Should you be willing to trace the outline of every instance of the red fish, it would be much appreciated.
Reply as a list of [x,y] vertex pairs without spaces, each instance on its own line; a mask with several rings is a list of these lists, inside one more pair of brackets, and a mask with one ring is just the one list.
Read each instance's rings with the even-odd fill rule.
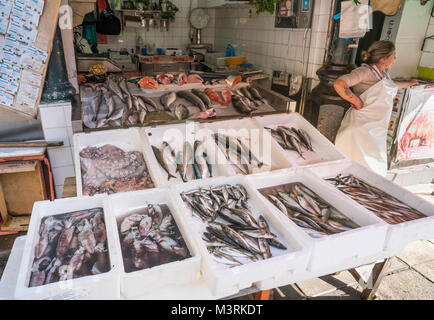
[[211,100],[216,102],[220,104],[220,105],[224,105],[225,103],[215,91],[209,88],[206,88],[204,92]]
[[144,77],[137,83],[143,88],[149,88],[158,89],[158,82],[153,79],[149,77]]
[[162,84],[169,84],[173,82],[174,76],[171,74],[161,74],[157,76],[157,80]]
[[188,119],[206,119],[210,117],[216,116],[216,114],[213,107],[203,112],[197,113],[189,117]]
[[188,82],[188,78],[186,74],[184,73],[180,73],[177,78],[177,84],[181,86],[182,85],[186,84]]
[[238,75],[238,76],[233,75],[226,77],[226,82],[229,87],[232,88],[242,81],[242,77]]
[[225,102],[224,104],[225,106],[229,106],[229,103],[230,105],[232,99],[232,95],[231,91],[227,90],[223,90],[221,93],[224,101]]
[[202,83],[203,81],[203,79],[197,74],[192,74],[187,77],[187,83]]

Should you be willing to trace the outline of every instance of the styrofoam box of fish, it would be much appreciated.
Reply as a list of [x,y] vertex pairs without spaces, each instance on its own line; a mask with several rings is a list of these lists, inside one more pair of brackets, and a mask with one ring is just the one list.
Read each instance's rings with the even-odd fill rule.
[[[266,207],[253,192],[242,175],[237,175],[232,177],[221,177],[204,180],[197,180],[185,184],[173,186],[171,189],[177,194],[175,198],[177,209],[188,218],[194,231],[192,233],[198,245],[202,255],[202,264],[201,268],[203,277],[212,294],[219,298],[225,297],[236,293],[261,281],[286,274],[291,274],[301,270],[305,270],[310,254],[310,249],[303,240],[289,232],[282,219]],[[225,184],[233,185],[240,184],[246,189],[248,196],[247,203],[254,218],[258,219],[259,215],[263,216],[268,224],[270,232],[278,237],[274,238],[286,247],[286,249],[279,249],[270,246],[271,257],[264,260],[252,261],[236,266],[228,266],[215,261],[206,248],[206,244],[202,237],[207,225],[194,214],[190,206],[184,203],[180,195],[181,193],[196,190],[200,187],[204,189],[223,185]]]
[[[372,186],[379,189],[400,201],[406,205],[418,211],[427,217],[421,218],[396,224],[388,224],[388,231],[384,251],[399,253],[408,243],[419,240],[428,240],[434,238],[434,205],[428,201],[416,195],[395,183],[356,163],[350,162],[351,163],[328,166],[323,168],[308,168],[310,172],[324,179],[336,177],[339,174],[350,174]],[[353,201],[355,207],[359,207],[367,211],[366,208],[337,189],[333,187],[335,191]],[[333,185],[323,180],[325,184]],[[371,215],[376,215],[370,211]]]
[[[192,236],[192,232],[187,224],[175,209],[175,205],[169,189],[150,189],[110,195],[109,200],[113,215],[116,223],[114,232],[118,251],[123,253],[118,256],[120,268],[121,295],[126,298],[136,297],[150,292],[166,285],[182,285],[199,279],[200,275],[200,262],[201,258],[199,250]],[[176,261],[160,264],[155,263],[154,266],[127,272],[127,265],[124,263],[127,253],[122,252],[121,239],[119,233],[119,227],[122,222],[121,220],[136,212],[138,213],[147,207],[148,204],[159,205],[166,205],[172,216],[188,250],[189,257]]]
[[329,162],[336,162],[349,161],[347,157],[343,154],[324,136],[320,132],[298,113],[281,113],[283,114],[259,116],[254,117],[253,120],[261,127],[275,129],[279,126],[292,127],[296,129],[303,129],[310,138],[313,151],[308,150],[303,147],[301,148],[302,158],[296,151],[290,150],[286,150],[272,137],[273,144],[278,150],[284,154],[284,159],[292,166],[315,166],[322,165]]
[[[321,179],[300,173],[286,172],[282,171],[270,174],[266,176],[248,176],[246,178],[254,188],[256,195],[271,210],[288,221],[291,226],[291,231],[296,233],[306,241],[312,245],[312,253],[307,270],[310,271],[316,271],[335,265],[338,269],[340,264],[344,264],[353,261],[362,261],[365,257],[374,255],[383,251],[387,230],[387,226],[382,220],[360,208],[354,205],[354,203],[345,197],[336,195],[332,187],[327,186],[321,183]],[[261,189],[276,187],[291,184],[293,183],[300,183],[309,189],[345,216],[360,226],[350,230],[318,237],[313,237],[291,220],[264,196],[260,192]]]
[[[120,253],[117,248],[116,243],[116,239],[111,231],[114,228],[108,201],[107,195],[97,195],[93,197],[79,197],[75,198],[59,199],[52,201],[43,201],[35,202],[33,208],[22,259],[19,269],[19,273],[15,290],[15,299],[30,299],[34,300],[38,299],[59,300],[66,299],[70,300],[81,299],[120,299],[120,293],[119,266],[118,261]],[[54,216],[54,217],[68,213],[95,208],[102,208],[106,232],[106,239],[109,261],[103,263],[109,263],[109,267],[108,271],[97,274],[86,275],[75,278],[74,272],[74,278],[30,287],[30,281],[36,255],[36,246],[40,240],[39,230],[40,230],[42,219],[49,216]],[[59,269],[67,266],[59,266]]]
[[[223,155],[219,154],[220,150],[216,148],[214,143],[208,136],[198,134],[197,131],[199,128],[197,122],[189,122],[182,124],[163,125],[155,127],[150,127],[142,128],[141,132],[144,142],[144,149],[150,164],[158,187],[165,187],[172,184],[183,183],[180,171],[177,171],[177,166],[172,161],[177,158],[179,151],[182,156],[184,143],[189,142],[194,151],[194,144],[196,140],[200,141],[204,143],[204,150],[206,150],[206,157],[210,163],[212,176],[229,176],[235,174],[229,164],[219,164],[218,159],[223,158]],[[173,177],[169,178],[168,174],[159,163],[153,150],[152,146],[157,148],[165,154],[160,153],[167,165],[168,170]],[[163,150],[164,142],[168,143],[176,156],[171,159],[167,156],[169,152]]]
[[[251,153],[256,157],[258,161],[252,161],[252,165],[249,165],[249,174],[256,173],[269,172],[273,170],[277,170],[293,166],[285,159],[285,155],[275,145],[271,136],[267,130],[265,130],[252,119],[244,118],[243,119],[229,120],[201,123],[200,125],[202,130],[208,130],[210,135],[213,133],[219,133],[228,136],[232,136],[241,140],[246,147],[250,149]],[[241,173],[241,172],[234,168],[236,174]],[[229,163],[229,160],[223,159]],[[262,165],[258,164],[262,161]]]
[[74,134],[73,138],[74,142],[74,155],[76,179],[77,193],[78,196],[82,196],[84,187],[82,177],[82,167],[80,159],[80,152],[87,147],[100,147],[109,144],[121,149],[125,152],[137,151],[143,153],[146,166],[146,171],[149,173],[154,186],[156,186],[156,178],[151,167],[151,162],[149,162],[148,156],[143,146],[144,144],[139,132],[139,128],[129,128],[127,129],[120,129],[89,132],[90,133],[82,133]]

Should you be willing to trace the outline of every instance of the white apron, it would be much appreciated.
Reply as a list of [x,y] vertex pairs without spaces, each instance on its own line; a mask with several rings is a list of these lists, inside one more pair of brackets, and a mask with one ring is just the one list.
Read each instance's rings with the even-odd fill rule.
[[385,176],[387,172],[387,132],[393,106],[393,99],[396,94],[398,89],[396,84],[387,76],[381,79],[380,73],[374,67],[369,66],[376,76],[381,80],[363,92],[360,96],[363,105],[361,109],[350,108],[346,113],[343,119],[335,141],[336,147],[353,161],[358,163],[372,170],[380,175]]

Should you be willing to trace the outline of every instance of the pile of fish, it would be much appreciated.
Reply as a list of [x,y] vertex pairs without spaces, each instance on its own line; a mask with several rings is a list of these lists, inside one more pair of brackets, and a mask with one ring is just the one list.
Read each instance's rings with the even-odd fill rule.
[[125,152],[121,149],[113,145],[107,144],[100,147],[87,147],[81,150],[80,154],[80,162],[82,177],[83,191],[83,195],[93,195],[97,193],[106,193],[110,194],[120,192],[124,192],[145,189],[155,187],[148,172],[146,164],[142,153],[137,151]]
[[265,100],[254,87],[249,86],[245,86],[235,90],[234,89],[235,93],[231,97],[232,104],[235,109],[240,113],[249,115],[258,109],[257,107],[262,103],[262,104],[266,102]]
[[78,278],[90,275],[94,275],[110,271],[110,262],[107,244],[107,234],[102,207],[85,210],[72,212],[54,216],[47,216],[42,219],[39,229],[39,239],[35,246],[35,255],[31,269],[31,275],[29,283],[29,287],[40,286],[46,284]]
[[303,148],[306,150],[313,151],[311,140],[309,136],[305,130],[301,129],[297,129],[293,127],[279,126],[275,129],[267,128],[264,128],[270,130],[272,136],[278,143],[283,149],[295,151],[304,159],[303,154]]
[[175,261],[182,260],[190,256],[188,249],[166,204],[149,204],[144,208],[129,214],[120,221],[118,227],[124,264],[125,272],[131,272]]
[[194,141],[194,147],[187,141],[184,142],[183,149],[176,153],[166,141],[164,141],[162,149],[157,148],[156,146],[152,146],[153,151],[159,164],[168,175],[168,179],[176,177],[169,171],[169,163],[170,163],[176,166],[175,175],[178,171],[179,175],[184,182],[187,182],[192,180],[212,177],[212,169],[207,156],[205,143],[198,140]]
[[214,133],[213,137],[216,143],[220,149],[226,157],[238,171],[246,175],[252,172],[250,166],[257,166],[255,167],[260,168],[264,165],[249,148],[239,138],[218,133]]
[[272,257],[270,246],[283,250],[287,250],[285,246],[277,240],[277,236],[271,232],[268,223],[261,214],[257,220],[248,205],[248,194],[244,187],[240,184],[234,185],[225,184],[220,186],[201,189],[181,193],[182,200],[186,203],[193,209],[193,213],[200,218],[205,225],[205,230],[202,239],[206,242],[206,246],[208,251],[217,262],[234,267],[250,262]]
[[159,109],[156,103],[151,99],[142,95],[132,95],[129,90],[126,78],[113,75],[109,75],[104,84],[84,84],[86,90],[90,89],[94,93],[90,105],[84,105],[83,123],[89,128],[100,128],[112,126],[113,127],[141,124],[144,123],[146,115],[151,112]]
[[344,175],[338,174],[337,177],[326,179],[341,191],[348,195],[354,200],[377,215],[378,217],[391,224],[396,224],[417,219],[426,217],[425,215],[410,207],[393,197],[379,189],[368,184],[362,180],[357,178],[352,175]]
[[300,183],[295,183],[277,187],[270,190],[258,190],[265,196],[283,213],[296,224],[312,237],[317,238],[326,235],[334,234],[361,227],[342,214],[336,209],[325,201],[304,185]]

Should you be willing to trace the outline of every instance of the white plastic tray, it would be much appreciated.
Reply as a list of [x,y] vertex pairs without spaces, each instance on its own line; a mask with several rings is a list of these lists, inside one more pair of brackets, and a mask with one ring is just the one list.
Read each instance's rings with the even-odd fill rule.
[[315,166],[322,165],[326,163],[348,161],[347,157],[339,151],[337,150],[335,146],[304,118],[299,113],[292,113],[288,114],[284,113],[285,114],[257,116],[253,120],[261,127],[265,127],[274,129],[278,126],[281,125],[289,127],[293,127],[297,129],[301,128],[306,131],[310,138],[314,152],[303,149],[303,159],[296,151],[286,150],[281,147],[273,137],[273,143],[278,150],[284,154],[284,159],[292,166],[297,166],[301,167],[306,166]]
[[[45,201],[35,202],[33,208],[22,260],[20,265],[15,294],[15,299],[119,299],[120,295],[119,272],[118,257],[119,253],[116,246],[116,240],[112,232],[109,231],[114,228],[108,203],[108,199],[106,195],[97,195],[93,197],[87,197],[60,199],[53,201]],[[104,221],[106,226],[107,236],[107,242],[111,268],[108,272],[96,275],[92,275],[65,281],[60,281],[36,287],[28,287],[31,273],[30,270],[34,259],[35,245],[39,238],[38,233],[42,217],[81,210],[102,207],[104,211]]]
[[[397,224],[388,224],[388,232],[385,245],[385,251],[396,252],[400,252],[408,243],[419,240],[428,240],[434,238],[434,205],[421,197],[420,197],[366,168],[356,163],[349,163],[345,164],[334,165],[321,168],[311,168],[307,170],[324,179],[334,177],[338,174],[351,174],[358,178],[398,199],[407,205],[419,211],[428,217],[422,218]],[[369,212],[373,215],[376,215],[337,189],[333,188],[340,197],[344,196],[354,202],[354,206]],[[322,182],[331,186],[333,185],[324,180]]]
[[82,176],[80,164],[80,151],[86,147],[91,146],[96,147],[100,147],[106,144],[110,144],[120,148],[125,152],[136,151],[142,152],[144,155],[144,159],[149,173],[154,184],[155,185],[156,178],[149,161],[149,156],[144,149],[144,144],[139,133],[139,128],[129,128],[127,129],[123,129],[107,130],[96,132],[74,134],[73,138],[74,140],[74,154],[76,178],[77,193],[78,197],[83,195],[82,190],[83,187],[82,182]]
[[196,280],[200,278],[200,263],[201,257],[198,248],[193,239],[191,231],[185,221],[185,217],[179,215],[174,208],[175,206],[171,195],[168,189],[152,189],[116,194],[109,196],[109,202],[111,207],[114,220],[115,229],[113,231],[116,241],[117,251],[121,252],[120,240],[117,220],[129,212],[146,207],[147,204],[166,204],[170,210],[190,253],[190,257],[180,261],[176,261],[137,271],[126,273],[124,267],[122,253],[118,256],[120,268],[120,281],[121,293],[123,297],[128,298],[136,297],[140,295],[148,294],[157,289],[169,285],[183,285]]
[[208,158],[211,162],[212,172],[212,176],[227,176],[235,174],[229,164],[220,164],[215,160],[222,158],[223,154],[219,155],[220,150],[217,149],[214,143],[209,137],[198,134],[199,126],[197,122],[187,122],[180,124],[163,125],[155,127],[146,127],[141,129],[141,135],[143,139],[143,147],[146,153],[158,187],[165,187],[180,183],[184,183],[178,171],[176,173],[176,167],[173,163],[168,163],[170,173],[176,177],[168,179],[168,175],[158,162],[152,149],[152,145],[158,147],[161,151],[164,141],[170,144],[176,155],[180,151],[182,152],[184,142],[188,141],[193,148],[196,139],[204,142]]
[[278,240],[284,244],[287,248],[286,250],[281,250],[271,247],[272,258],[249,263],[239,266],[231,268],[215,262],[208,252],[205,243],[202,239],[202,234],[206,226],[200,219],[193,215],[192,209],[186,204],[183,201],[179,195],[175,197],[177,209],[185,215],[189,220],[193,229],[193,235],[198,245],[202,255],[202,272],[204,279],[213,295],[220,296],[227,296],[235,294],[241,290],[267,279],[297,272],[305,269],[309,258],[310,250],[303,241],[288,231],[287,227],[284,221],[264,206],[263,202],[256,197],[243,176],[239,175],[232,177],[222,177],[203,180],[197,180],[184,184],[175,186],[171,189],[179,194],[188,191],[196,189],[200,187],[206,188],[219,186],[225,184],[240,184],[245,187],[249,195],[248,204],[252,210],[252,213],[257,219],[261,213],[267,221],[270,227],[270,231],[278,236]]
[[[252,119],[246,118],[241,119],[200,123],[201,131],[210,133],[220,133],[241,139],[245,146],[249,147],[254,155],[264,163],[260,168],[251,165],[251,174],[264,173],[293,166],[286,161],[285,156],[276,146],[269,132],[265,130]],[[235,173],[239,171],[233,169]],[[230,162],[224,158],[225,161]]]
[[[378,254],[383,251],[387,229],[387,225],[380,219],[356,206],[345,197],[336,195],[333,188],[322,184],[320,179],[291,171],[286,172],[280,171],[281,172],[272,173],[267,176],[250,176],[246,178],[255,189],[255,194],[269,209],[288,221],[291,226],[291,231],[304,238],[304,240],[312,245],[312,253],[307,270],[310,271],[315,271],[335,265],[338,266],[352,260],[356,264],[367,256]],[[361,227],[336,234],[324,236],[320,238],[314,238],[310,236],[282,213],[266,198],[257,190],[259,189],[293,183],[298,181],[309,188],[319,196],[332,205],[339,211],[361,226]]]

